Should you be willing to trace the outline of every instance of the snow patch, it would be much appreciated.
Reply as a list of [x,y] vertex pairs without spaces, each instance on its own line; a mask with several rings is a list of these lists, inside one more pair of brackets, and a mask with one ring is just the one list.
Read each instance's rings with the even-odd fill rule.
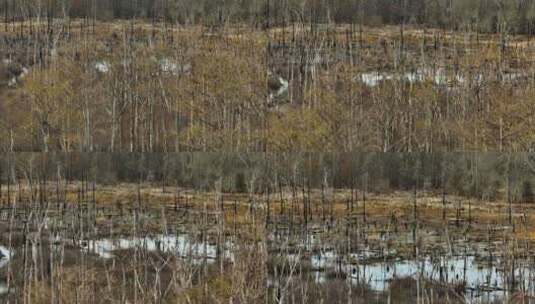
[[2,268],[6,266],[10,261],[14,253],[13,252],[13,251],[4,246],[0,246],[0,268]]
[[171,59],[167,58],[163,58],[157,63],[159,63],[159,67],[161,72],[175,76],[177,76],[183,74],[189,74],[191,71],[192,66],[188,63],[189,64],[181,65],[179,64],[175,61]]
[[96,61],[93,66],[95,70],[101,73],[108,73],[111,69],[111,65],[106,61]]
[[423,69],[419,69],[415,71],[398,74],[390,72],[380,72],[376,71],[363,73],[354,78],[355,80],[360,82],[369,87],[375,87],[386,81],[396,80],[401,81],[405,81],[411,84],[430,82],[437,86],[449,86],[455,83],[462,84],[466,83],[468,79],[471,80],[475,83],[480,84],[483,82],[483,76],[480,74],[473,75],[469,77],[458,73],[449,76],[444,69],[433,69],[425,68]]

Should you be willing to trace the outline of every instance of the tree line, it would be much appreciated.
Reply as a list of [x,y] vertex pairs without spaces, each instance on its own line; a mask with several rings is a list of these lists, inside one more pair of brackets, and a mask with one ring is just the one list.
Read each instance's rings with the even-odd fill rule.
[[533,184],[535,180],[535,155],[528,153],[272,153],[70,153],[4,153],[0,159],[0,184],[14,187],[29,178],[35,181],[86,181],[100,184],[137,183],[194,189],[202,191],[213,191],[218,187],[227,192],[248,192],[263,193],[268,190],[275,194],[279,188],[348,189],[378,193],[389,193],[393,191],[427,191],[440,195],[456,195],[489,201],[502,200],[513,202],[534,202]]
[[377,26],[387,24],[413,24],[448,29],[458,29],[469,28],[484,32],[498,32],[506,29],[513,33],[532,34],[535,22],[535,5],[534,1],[516,0],[377,0],[372,1],[358,0],[228,0],[224,1],[202,0],[2,0],[3,4],[0,8],[6,22],[34,17],[60,18],[67,16],[74,18],[84,18],[104,20],[142,18],[186,24],[216,24],[246,22],[264,27],[277,26],[298,22],[323,23],[354,23]]

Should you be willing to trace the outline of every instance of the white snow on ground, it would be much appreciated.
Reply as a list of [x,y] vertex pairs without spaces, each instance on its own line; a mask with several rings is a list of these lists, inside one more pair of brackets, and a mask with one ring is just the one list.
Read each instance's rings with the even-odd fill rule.
[[[482,84],[483,80],[483,76],[480,74],[469,76],[461,74],[456,74],[448,75],[444,69],[432,69],[426,68],[424,69],[419,69],[415,71],[402,74],[398,74],[390,72],[383,72],[375,71],[363,73],[355,77],[355,81],[359,81],[369,87],[375,87],[386,81],[396,80],[401,81],[405,81],[412,84],[421,83],[428,81],[438,86],[443,86],[450,85],[454,83],[463,84],[469,79],[472,79],[474,83]],[[511,74],[506,78],[512,81],[521,77],[515,74]]]
[[0,246],[0,268],[1,268],[7,265],[13,255],[13,252],[6,247],[4,246]]
[[192,68],[191,64],[187,63],[183,65],[179,64],[175,60],[167,58],[163,58],[158,61],[160,71],[164,73],[175,76],[182,75],[186,75],[190,73]]
[[160,68],[162,72],[167,73],[174,75],[178,75],[180,71],[179,65],[173,61],[167,58],[164,58],[159,61]]
[[[0,246],[0,269],[8,265],[14,253],[6,247],[4,246]],[[6,283],[2,281],[0,281],[0,295],[7,294],[8,290]]]
[[372,87],[374,87],[378,85],[382,82],[386,80],[390,80],[394,77],[390,74],[381,74],[378,72],[371,72],[369,73],[364,73],[360,75],[360,79],[359,80],[367,86]]
[[279,76],[278,79],[281,86],[278,91],[277,90],[276,96],[280,96],[282,95],[288,90],[289,84],[287,80]]
[[96,70],[101,73],[107,73],[110,71],[111,67],[111,66],[107,61],[101,60],[103,61],[99,61],[95,62],[93,66],[95,69]]
[[22,79],[26,76],[28,75],[29,71],[29,69],[25,67],[22,68],[22,72],[19,76],[20,79]]
[[12,87],[16,85],[19,81],[23,79],[27,76],[29,72],[29,68],[25,67],[22,67],[22,69],[21,74],[12,78],[8,81],[8,86]]
[[274,91],[273,91],[269,93],[269,98],[272,99],[279,97],[283,95],[287,92],[289,88],[289,84],[288,80],[285,79],[280,76],[277,76],[277,81],[279,85],[279,87],[276,92]]

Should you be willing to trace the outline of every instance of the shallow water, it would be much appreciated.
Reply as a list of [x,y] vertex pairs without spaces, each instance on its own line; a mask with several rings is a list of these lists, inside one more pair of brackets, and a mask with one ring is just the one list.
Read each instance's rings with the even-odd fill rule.
[[4,267],[8,264],[10,260],[13,255],[13,252],[6,247],[4,246],[0,246],[0,269]]
[[[121,238],[90,240],[82,241],[80,245],[84,251],[95,254],[102,258],[114,258],[114,251],[136,249],[136,248],[152,252],[158,251],[172,254],[184,258],[190,258],[193,260],[205,260],[212,263],[218,256],[218,245],[207,242],[200,242],[192,241],[191,238],[185,235],[156,235],[154,236]],[[229,249],[230,245],[227,241],[220,249],[224,257],[233,260],[233,255]]]
[[[132,250],[136,249],[151,252],[161,252],[174,255],[187,260],[194,264],[209,263],[214,263],[217,258],[223,258],[234,262],[234,256],[230,249],[232,248],[231,242],[224,242],[219,249],[215,243],[195,241],[189,236],[184,234],[174,235],[159,235],[140,237],[108,238],[89,240],[83,240],[78,243],[80,250],[89,254],[93,254],[104,259],[110,259],[115,257],[118,251],[125,250]],[[15,252],[4,246],[0,246],[0,270],[9,264]],[[0,295],[5,295],[8,291],[7,285],[5,281],[0,280]],[[57,239],[51,239],[52,242],[57,242]]]
[[7,293],[8,292],[8,288],[6,283],[4,282],[0,282],[0,295],[3,295]]
[[[502,249],[504,245],[496,240],[488,241],[477,241],[461,235],[455,235],[450,238],[441,235],[435,230],[422,230],[417,234],[418,250],[418,257],[416,258],[404,251],[397,252],[398,249],[414,243],[411,231],[388,234],[383,234],[378,231],[369,233],[367,241],[352,243],[348,252],[345,244],[341,252],[335,248],[341,248],[337,242],[324,237],[320,234],[310,233],[298,236],[298,240],[292,240],[290,247],[277,248],[279,243],[284,244],[288,241],[286,236],[271,234],[270,240],[281,255],[290,265],[300,263],[315,282],[327,286],[334,281],[345,278],[355,286],[364,286],[369,290],[385,295],[392,291],[392,283],[408,278],[430,283],[434,286],[445,286],[447,290],[464,291],[461,296],[469,303],[484,303],[501,302],[510,297],[517,291],[522,291],[525,296],[535,296],[535,268],[529,257],[515,259],[515,266],[511,265],[512,259]],[[270,282],[277,282],[274,277]]]
[[[0,246],[0,269],[1,269],[7,266],[10,261],[12,256],[13,256],[13,251],[9,250],[8,248],[4,246]],[[0,295],[5,295],[8,291],[8,290],[6,282],[2,281],[0,281]]]
[[[427,256],[420,259],[385,261],[371,263],[359,262],[364,260],[361,254],[351,254],[346,257],[339,256],[334,251],[326,251],[315,254],[310,257],[310,262],[314,273],[314,277],[317,283],[326,283],[329,279],[329,271],[340,271],[348,275],[351,281],[356,284],[366,284],[372,291],[383,292],[388,291],[391,282],[396,279],[413,278],[418,278],[452,286],[464,286],[465,296],[470,298],[477,297],[485,298],[486,302],[504,298],[513,282],[510,266],[502,265],[499,259],[491,262],[478,260],[475,256],[452,256],[433,259]],[[526,266],[520,260],[514,271],[514,279],[515,289],[523,290],[530,295],[535,295],[535,269]]]

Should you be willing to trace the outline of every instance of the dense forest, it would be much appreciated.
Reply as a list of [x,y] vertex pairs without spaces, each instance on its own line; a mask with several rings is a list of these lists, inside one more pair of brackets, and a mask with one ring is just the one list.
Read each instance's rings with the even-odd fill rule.
[[271,303],[275,304],[334,303],[448,303],[535,303],[535,76],[535,0],[0,0],[0,303]]
[[[417,189],[458,194],[488,200],[533,201],[534,156],[515,152],[535,150],[535,47],[532,40],[535,27],[535,2],[522,0],[374,0],[133,0],[2,0],[0,40],[0,151],[13,152],[38,151],[62,153],[47,155],[26,153],[6,155],[0,163],[0,184],[15,183],[20,179],[61,177],[76,180],[90,177],[103,183],[132,182],[176,183],[209,191],[222,177],[225,191],[259,191],[281,179],[286,186],[356,188],[380,192]],[[373,151],[389,153],[321,154],[332,152]],[[470,150],[489,153],[458,154],[441,152]],[[196,154],[173,154],[180,151],[211,152]],[[285,154],[253,154],[259,152],[289,152]],[[83,152],[114,152],[109,154],[87,154]]]
[[396,191],[425,191],[437,195],[456,195],[488,201],[534,202],[535,158],[534,154],[462,153],[345,153],[288,153],[266,154],[255,153],[247,154],[225,153],[114,153],[18,153],[3,155],[0,162],[0,184],[15,186],[22,181],[28,180],[38,183],[42,180],[64,180],[68,182],[84,180],[100,184],[117,185],[124,183],[137,183],[194,189],[201,191],[213,191],[219,187],[223,192],[254,193],[265,193],[268,189],[276,193],[278,187],[291,188],[313,188],[357,189],[373,193],[392,193]]
[[6,0],[2,6],[4,18],[0,33],[0,151],[121,152],[187,152],[372,151],[392,152],[483,151],[531,151],[534,147],[535,46],[531,34],[535,4],[529,1],[401,1],[397,4],[380,1],[23,1]]
[[3,0],[4,4],[1,9],[7,21],[11,18],[17,19],[38,16],[55,18],[67,15],[74,18],[83,17],[104,20],[112,20],[116,18],[156,18],[184,24],[198,23],[215,24],[230,22],[249,22],[264,26],[276,26],[298,21],[305,21],[317,23],[359,23],[369,25],[398,24],[402,23],[423,25],[432,27],[461,29],[467,27],[486,32],[498,32],[502,26],[515,33],[532,33],[535,19],[535,5],[532,1],[518,0],[378,0],[371,1],[355,0],[227,0],[220,1],[204,0]]

